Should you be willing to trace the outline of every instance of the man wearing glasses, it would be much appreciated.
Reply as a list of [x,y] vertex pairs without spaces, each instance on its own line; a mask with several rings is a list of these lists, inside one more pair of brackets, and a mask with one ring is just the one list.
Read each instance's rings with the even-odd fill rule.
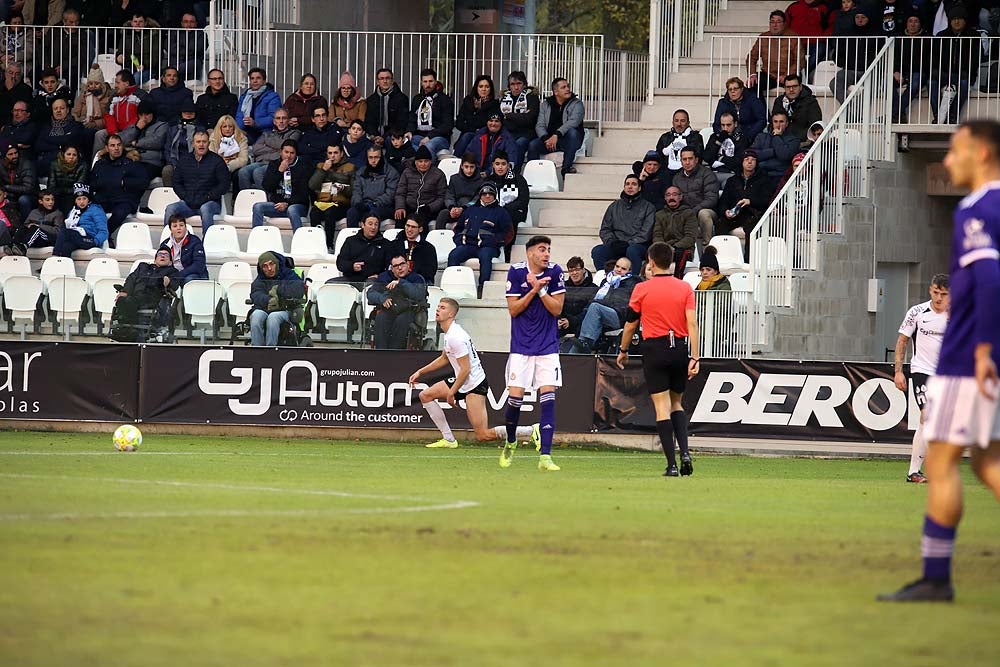
[[809,128],[815,123],[822,120],[822,112],[818,101],[809,87],[802,84],[799,74],[788,74],[785,80],[784,93],[775,100],[771,114],[782,111],[788,114],[788,123],[787,132],[795,136],[802,143],[806,143]]
[[224,73],[218,69],[212,69],[208,75],[208,87],[205,93],[199,96],[196,103],[198,125],[204,128],[214,128],[223,115],[231,115],[236,116],[236,112],[238,100],[236,95],[231,92],[225,80]]
[[420,274],[428,284],[433,284],[438,266],[436,248],[423,237],[424,224],[418,220],[411,218],[406,220],[403,229],[403,234],[399,235],[393,241],[388,244],[387,253],[391,258],[400,255],[406,258],[410,266],[410,271]]
[[301,157],[308,163],[315,165],[323,162],[326,158],[326,148],[330,145],[339,145],[341,141],[341,133],[335,124],[330,122],[328,110],[324,108],[314,109],[311,115],[313,126],[303,132],[299,145]]
[[407,125],[409,104],[408,96],[402,92],[394,81],[394,75],[390,69],[382,68],[377,71],[376,76],[377,85],[375,91],[366,98],[367,109],[364,121],[364,130],[376,146],[382,146],[390,132],[394,130],[405,131]]
[[419,308],[427,309],[427,283],[421,275],[410,271],[410,264],[404,256],[397,255],[391,259],[388,270],[379,275],[367,293],[368,303],[379,308],[374,321],[375,349],[406,349],[407,338]]

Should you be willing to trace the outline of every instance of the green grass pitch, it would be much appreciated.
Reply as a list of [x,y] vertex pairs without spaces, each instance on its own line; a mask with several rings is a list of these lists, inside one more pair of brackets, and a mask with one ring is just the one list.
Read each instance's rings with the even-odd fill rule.
[[510,470],[499,469],[496,448],[427,450],[417,445],[149,435],[138,453],[113,452],[110,434],[0,433],[0,665],[86,666],[537,665],[905,665],[996,665],[1000,604],[1000,507],[964,466],[966,512],[955,558],[957,599],[954,605],[887,605],[874,602],[874,594],[894,589],[919,574],[919,537],[926,487],[904,484],[904,461],[832,460],[696,456],[694,477],[664,480],[662,455],[564,448],[553,453],[563,472],[540,474],[534,452],[520,449]]

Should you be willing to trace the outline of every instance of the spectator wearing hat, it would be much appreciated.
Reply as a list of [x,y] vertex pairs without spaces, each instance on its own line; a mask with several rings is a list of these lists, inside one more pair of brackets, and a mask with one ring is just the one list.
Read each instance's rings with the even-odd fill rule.
[[633,173],[640,179],[642,197],[651,203],[658,210],[664,206],[664,192],[672,181],[673,174],[662,168],[659,152],[650,149],[645,155],[643,159],[632,164]]
[[301,303],[305,293],[305,283],[295,270],[293,260],[277,252],[267,251],[260,255],[257,262],[257,276],[251,285],[250,298],[254,305],[248,317],[251,333],[251,346],[277,346],[282,324],[294,321],[297,315],[301,316]]
[[197,130],[193,138],[194,150],[181,156],[174,174],[174,191],[181,200],[166,207],[164,219],[164,226],[168,224],[170,217],[175,214],[180,214],[186,218],[195,215],[200,216],[203,233],[213,224],[215,215],[221,213],[221,197],[229,190],[230,180],[229,171],[223,158],[208,150],[209,138],[208,133],[202,130]]
[[162,72],[159,86],[151,90],[149,94],[154,106],[156,120],[171,124],[177,123],[180,117],[181,107],[186,103],[194,103],[193,91],[185,87],[177,68],[172,66],[166,66]]
[[705,248],[700,261],[700,272],[702,279],[695,289],[701,291],[710,291],[731,290],[731,286],[726,276],[721,273],[717,255],[717,249],[710,245]]
[[723,175],[728,175],[738,171],[742,154],[750,146],[750,142],[742,127],[733,115],[728,112],[723,112],[719,123],[720,129],[712,134],[706,143],[705,150],[702,156],[702,161],[718,174],[721,183]]
[[448,181],[445,197],[445,205],[436,218],[436,229],[452,229],[464,212],[465,207],[476,203],[480,188],[485,180],[477,166],[476,157],[469,153],[465,153],[462,157],[460,168]]
[[630,174],[625,178],[621,196],[609,205],[604,215],[599,233],[601,243],[593,248],[591,253],[595,268],[604,268],[606,262],[627,256],[633,266],[641,266],[652,237],[656,208],[648,201],[641,196],[640,182],[637,176]]
[[422,145],[417,150],[413,160],[405,166],[400,176],[395,193],[395,209],[394,217],[398,224],[408,218],[419,216],[424,222],[435,219],[444,207],[447,179],[443,172],[433,164],[433,156],[427,145]]
[[501,151],[508,156],[507,161],[510,162],[509,155],[516,147],[513,136],[503,127],[503,115],[497,111],[488,116],[484,127],[478,130],[468,144],[469,152],[475,157],[478,170],[485,175],[490,175],[493,171],[493,159]]
[[34,206],[35,195],[37,191],[37,176],[31,161],[22,157],[21,152],[17,146],[6,141],[1,141],[0,147],[3,151],[2,169],[0,167],[0,183],[7,195],[17,201],[21,214],[21,219],[26,218]]
[[105,128],[105,116],[108,112],[111,99],[111,88],[105,81],[100,67],[95,63],[88,72],[85,86],[78,94],[72,110],[73,118],[84,126],[88,130],[92,144],[94,133]]
[[508,151],[512,164],[522,165],[530,143],[535,137],[535,129],[540,109],[540,99],[534,89],[528,86],[526,76],[523,71],[513,71],[507,76],[508,89],[504,91],[499,101],[500,110],[504,117],[504,126],[514,138],[516,150]]
[[525,178],[516,171],[503,150],[496,152],[493,158],[493,173],[487,180],[494,183],[497,189],[498,204],[505,209],[510,216],[512,225],[504,241],[504,261],[510,263],[512,249],[517,233],[517,227],[527,219],[530,197],[530,190]]
[[474,138],[486,127],[488,119],[498,115],[502,118],[499,102],[496,97],[494,84],[490,76],[483,74],[477,77],[469,94],[465,96],[459,108],[455,122],[455,126],[461,133],[454,146],[455,154],[462,155],[469,147]]
[[498,256],[512,224],[509,213],[497,203],[497,188],[493,182],[485,182],[480,189],[477,205],[468,206],[458,220],[454,229],[455,248],[449,253],[448,266],[457,266],[472,258],[479,259],[479,285],[480,291],[485,282],[489,281],[492,273],[492,260]]
[[193,148],[193,135],[198,128],[196,118],[196,106],[192,100],[181,101],[180,110],[180,117],[177,123],[168,127],[164,143],[164,160],[165,164],[162,171],[162,179],[165,187],[171,187],[173,182],[173,173],[182,154],[191,152]]
[[155,108],[151,100],[143,100],[137,108],[138,118],[136,123],[124,129],[119,134],[127,150],[134,150],[138,152],[139,158],[139,163],[147,172],[147,182],[160,176],[164,165],[164,157],[163,153],[168,131],[168,124],[161,120],[156,120]]
[[355,78],[350,71],[344,71],[341,75],[337,91],[330,101],[329,110],[331,121],[341,129],[347,129],[355,119],[362,121],[362,128],[367,135],[367,130],[364,125],[367,112],[367,99],[363,97],[357,87]]
[[979,74],[981,43],[978,39],[979,33],[968,24],[968,11],[964,5],[958,4],[948,9],[948,27],[936,33],[931,58],[928,85],[931,107],[932,123],[956,124],[969,97],[970,84]]
[[99,204],[92,203],[90,189],[86,184],[77,184],[75,191],[75,205],[66,217],[63,228],[58,234],[53,251],[53,256],[70,257],[74,250],[86,250],[103,246],[109,237],[107,218],[103,209]]
[[733,234],[744,241],[744,258],[749,260],[749,242],[750,234],[771,201],[774,190],[774,181],[758,168],[758,161],[756,151],[749,149],[743,153],[739,172],[726,182],[718,204],[719,234]]
[[190,280],[205,280],[209,279],[203,242],[200,238],[189,232],[185,217],[179,215],[173,215],[169,221],[169,236],[159,245],[159,251],[166,250],[170,253],[172,265],[178,270],[177,284],[181,285]]

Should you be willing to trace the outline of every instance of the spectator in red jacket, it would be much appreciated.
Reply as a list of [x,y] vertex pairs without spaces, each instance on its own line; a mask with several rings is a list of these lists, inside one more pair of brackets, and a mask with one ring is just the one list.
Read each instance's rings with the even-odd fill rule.
[[137,86],[133,74],[129,71],[124,69],[115,74],[114,95],[111,100],[108,112],[104,117],[105,123],[104,129],[96,132],[93,149],[94,155],[106,146],[109,135],[118,134],[123,130],[135,124],[138,120],[138,106],[141,101],[150,99],[148,94]]
[[825,58],[827,48],[826,41],[826,36],[830,34],[829,7],[824,0],[797,0],[786,8],[786,26],[799,35],[805,38],[799,49],[806,48],[805,76],[808,78],[809,73],[814,70],[816,63]]

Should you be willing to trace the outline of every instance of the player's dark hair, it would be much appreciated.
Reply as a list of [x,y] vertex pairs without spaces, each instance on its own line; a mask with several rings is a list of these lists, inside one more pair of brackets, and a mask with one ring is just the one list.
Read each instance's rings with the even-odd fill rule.
[[793,80],[801,84],[801,79],[798,73],[792,73],[787,75],[786,76],[785,81]]
[[989,144],[993,155],[994,161],[1000,162],[1000,122],[994,120],[980,119],[963,122],[958,129],[966,129],[972,137],[978,140],[983,141]]
[[557,77],[552,80],[552,81],[550,85],[550,90],[554,91],[558,84],[564,81],[568,80],[562,77]]
[[655,242],[649,248],[647,254],[649,260],[653,263],[656,268],[663,270],[667,270],[674,261],[674,255],[673,248],[668,244],[661,242]]
[[525,245],[526,249],[529,249],[537,245],[542,244],[546,244],[551,246],[551,240],[548,236],[540,235],[536,235],[529,238]]
[[453,298],[447,297],[443,297],[439,299],[439,303],[445,303],[456,314],[459,312],[460,306],[459,302]]
[[934,275],[931,279],[931,286],[946,290],[950,289],[950,278],[948,274],[939,273]]
[[254,67],[249,70],[247,76],[249,80],[250,75],[257,73],[261,74],[261,75],[266,81],[267,77],[266,71],[262,68],[258,67]]
[[568,269],[584,268],[585,264],[582,258],[578,256],[573,256],[568,260],[566,265]]
[[732,119],[734,123],[738,124],[738,121],[734,113],[729,111],[726,111],[721,114],[720,115],[720,120],[725,117],[728,116]]

